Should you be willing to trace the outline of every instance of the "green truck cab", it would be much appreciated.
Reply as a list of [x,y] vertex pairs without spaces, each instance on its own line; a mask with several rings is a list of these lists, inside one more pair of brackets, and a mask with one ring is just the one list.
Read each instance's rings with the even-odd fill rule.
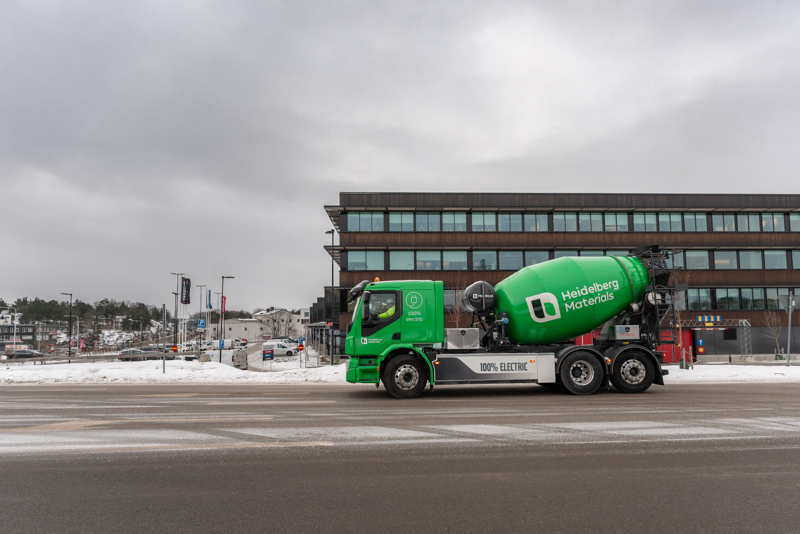
[[[346,381],[354,383],[379,383],[381,378],[380,367],[387,358],[391,358],[394,367],[400,366],[410,358],[416,358],[425,363],[421,370],[426,376],[408,376],[406,382],[414,378],[423,387],[432,374],[431,363],[423,352],[443,342],[444,329],[443,320],[443,283],[439,281],[394,281],[366,283],[365,280],[350,292],[357,300],[352,321],[349,326],[345,344],[346,354],[350,357]],[[418,364],[413,371],[419,375]]]

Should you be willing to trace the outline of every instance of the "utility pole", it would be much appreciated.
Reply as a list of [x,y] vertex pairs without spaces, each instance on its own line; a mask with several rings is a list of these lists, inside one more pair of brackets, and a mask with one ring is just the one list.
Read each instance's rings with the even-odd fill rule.
[[69,295],[70,299],[69,313],[70,313],[69,319],[68,340],[68,363],[71,363],[71,353],[72,337],[71,339],[72,333],[72,300],[73,296],[72,293],[60,293],[63,295]]
[[334,349],[333,334],[333,308],[334,304],[333,300],[334,282],[334,245],[335,229],[324,232],[331,235],[331,276],[330,299],[330,309],[329,320],[330,324],[329,328],[330,348],[329,353],[332,367],[334,364],[334,357],[333,353]]
[[[236,277],[230,276],[222,276],[221,299],[221,306],[220,310],[221,314],[220,316],[221,326],[221,332],[224,333],[224,315],[225,307],[224,284],[224,279],[232,279]],[[224,338],[221,334],[219,337],[220,341],[219,356],[219,361],[221,364],[222,354],[222,347],[224,343]]]
[[[203,317],[203,300],[204,296],[203,292],[203,288],[208,287],[205,285],[195,285],[199,288],[199,295],[200,315],[198,319]],[[197,331],[197,345],[196,349],[200,351],[203,335],[204,332]]]

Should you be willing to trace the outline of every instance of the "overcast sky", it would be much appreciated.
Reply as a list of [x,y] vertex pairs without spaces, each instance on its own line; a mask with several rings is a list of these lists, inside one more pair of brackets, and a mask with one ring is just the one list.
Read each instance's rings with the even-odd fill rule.
[[177,271],[219,292],[220,275],[237,276],[226,284],[229,309],[309,306],[330,279],[330,258],[322,248],[329,240],[324,204],[337,204],[339,191],[680,192],[800,193],[800,3],[788,1],[540,2],[430,1],[378,2],[163,1],[4,0],[0,2],[0,190],[1,208],[0,297],[60,298],[61,291],[91,303],[103,297],[171,305]]

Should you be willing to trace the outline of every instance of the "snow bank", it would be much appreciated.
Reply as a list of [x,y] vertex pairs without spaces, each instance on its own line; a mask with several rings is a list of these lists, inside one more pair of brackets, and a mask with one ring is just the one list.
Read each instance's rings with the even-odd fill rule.
[[696,383],[750,383],[754,382],[793,383],[800,382],[800,366],[787,367],[783,365],[695,365],[694,369],[681,369],[677,366],[668,365],[662,367],[669,371],[669,375],[664,377],[666,385],[673,384]]
[[[242,371],[218,362],[176,361],[166,361],[166,373],[162,373],[162,361],[126,362],[107,362],[40,365],[0,365],[0,384],[43,383],[236,383],[248,384],[269,383],[340,383],[344,384],[347,364],[314,368],[298,368],[296,361],[273,361],[273,372]],[[672,365],[663,367],[669,370],[669,375],[665,377],[666,384],[761,383],[800,383],[800,366],[764,365],[696,365],[694,369],[685,370]]]
[[0,365],[0,384],[41,383],[241,383],[245,384],[266,383],[345,383],[346,365],[341,365],[307,369],[297,369],[279,372],[266,373],[243,371],[217,362],[178,361],[166,361],[166,374],[162,370],[162,361],[124,362],[106,362],[45,365]]

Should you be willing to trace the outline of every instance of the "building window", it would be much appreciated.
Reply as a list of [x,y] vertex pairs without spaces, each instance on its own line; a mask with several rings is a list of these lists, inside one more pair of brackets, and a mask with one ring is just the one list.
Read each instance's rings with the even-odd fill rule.
[[762,258],[762,252],[759,250],[742,250],[738,252],[740,261],[739,265],[741,269],[763,269]]
[[648,212],[635,212],[633,215],[633,223],[634,231],[639,232],[653,232],[657,231],[657,218],[656,213]]
[[553,214],[553,231],[558,232],[573,232],[577,231],[577,212],[557,212]]
[[384,231],[384,214],[381,212],[351,212],[347,214],[347,228],[348,232],[380,232]]
[[472,232],[497,231],[496,218],[496,213],[490,212],[472,212]]
[[348,270],[351,271],[376,270],[384,270],[384,251],[348,251]]
[[534,265],[548,261],[550,259],[549,255],[549,251],[543,250],[536,250],[532,251],[525,251],[525,262],[526,266]]
[[439,251],[416,251],[417,260],[416,265],[417,270],[441,270],[441,257]]
[[780,309],[780,304],[779,297],[788,297],[789,293],[789,288],[766,288],[766,301],[767,309],[772,310],[776,310]]
[[467,270],[467,251],[443,251],[443,270]]
[[736,230],[735,225],[735,218],[733,213],[712,213],[712,230],[715,232],[732,232]]
[[628,232],[628,213],[618,213],[610,212],[605,214],[605,232]]
[[442,230],[452,232],[465,232],[467,229],[467,216],[466,212],[446,212],[442,214]]
[[578,219],[579,231],[584,232],[603,232],[603,214],[599,212],[578,212]]
[[686,250],[685,253],[686,269],[690,269],[705,270],[709,269],[709,263],[708,250]]
[[716,310],[737,310],[740,308],[739,299],[739,290],[736,288],[718,288],[716,291]]
[[389,212],[389,232],[412,232],[414,228],[414,212]]
[[440,217],[440,213],[432,212],[416,212],[416,231],[421,232],[438,232],[441,230]]
[[390,251],[389,254],[390,266],[390,270],[414,270],[414,251]]
[[796,213],[791,213],[789,216],[790,227],[790,231],[795,232],[800,232],[800,214]]
[[682,218],[680,213],[670,213],[662,212],[658,214],[658,230],[661,232],[678,232],[682,231],[681,224],[681,220]]
[[740,213],[736,215],[737,223],[737,230],[740,232],[756,232],[760,231],[760,216],[756,213]]
[[454,308],[456,302],[459,297],[460,291],[456,290],[444,290],[443,293],[444,307],[445,311],[451,312]]
[[525,231],[532,232],[534,231],[545,232],[549,230],[547,213],[524,213],[524,225]]
[[714,252],[714,268],[719,270],[738,269],[737,255],[736,251],[724,251],[718,250]]
[[580,252],[580,256],[583,257],[601,257],[604,255],[602,250],[581,250]]
[[522,213],[498,213],[498,223],[499,231],[522,232]]
[[761,220],[762,231],[767,232],[781,232],[785,231],[784,218],[783,213],[762,213]]
[[711,293],[710,289],[697,288],[699,289],[688,289],[687,291],[688,309],[693,310],[708,310],[712,309],[711,302]]
[[765,269],[787,269],[787,255],[785,250],[764,250],[764,261]]
[[554,254],[554,258],[556,259],[564,257],[577,257],[578,255],[578,251],[576,250],[556,250]]
[[473,251],[473,270],[497,270],[497,255],[496,251]]
[[499,270],[519,270],[524,266],[523,261],[523,251],[499,251]]
[[605,254],[605,255],[610,256],[618,256],[625,257],[629,254],[629,250],[607,250]]
[[691,232],[708,232],[707,223],[707,213],[684,213],[684,231]]
[[[792,250],[792,268],[795,269],[800,269],[800,250]],[[796,294],[800,294],[800,293],[796,293]]]
[[763,310],[765,306],[764,293],[764,288],[741,288],[741,310]]

